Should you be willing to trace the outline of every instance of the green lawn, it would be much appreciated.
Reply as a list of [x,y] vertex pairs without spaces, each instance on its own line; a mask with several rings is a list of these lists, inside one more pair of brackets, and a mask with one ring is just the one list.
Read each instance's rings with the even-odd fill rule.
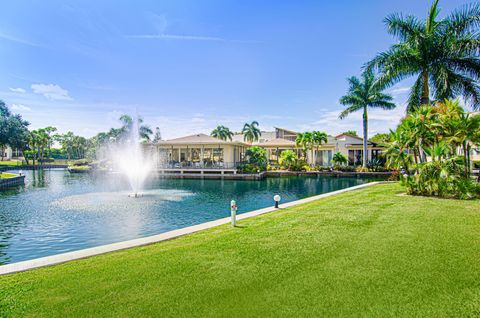
[[3,160],[5,161],[0,161],[0,166],[17,166],[22,165],[22,162],[21,161],[13,160]]
[[0,179],[12,178],[13,177],[17,176],[17,174],[8,173],[2,172],[0,172]]
[[480,317],[480,201],[462,201],[403,196],[399,185],[387,184],[347,193],[240,222],[240,228],[224,226],[162,243],[118,252],[42,269],[0,277],[0,316],[83,317],[136,317],[140,316],[179,317],[204,316],[245,317],[311,316],[416,317]]

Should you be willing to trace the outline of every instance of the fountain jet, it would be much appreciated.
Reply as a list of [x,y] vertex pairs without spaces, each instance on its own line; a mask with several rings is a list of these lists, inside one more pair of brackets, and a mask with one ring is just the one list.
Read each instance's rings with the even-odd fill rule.
[[126,135],[119,141],[114,143],[109,152],[110,158],[116,170],[124,174],[127,178],[132,192],[128,197],[137,198],[142,197],[141,190],[142,192],[145,181],[152,171],[154,164],[154,159],[152,153],[143,145],[140,136],[140,131],[139,124],[141,121],[137,116],[130,125],[126,125]]

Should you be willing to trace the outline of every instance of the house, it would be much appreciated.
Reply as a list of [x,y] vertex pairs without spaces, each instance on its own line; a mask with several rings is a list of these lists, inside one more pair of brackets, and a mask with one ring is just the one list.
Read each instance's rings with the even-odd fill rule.
[[11,148],[7,146],[6,148],[0,148],[0,160],[10,160],[12,156],[12,150]]
[[236,168],[243,160],[245,152],[249,145],[243,142],[231,141],[226,141],[204,134],[197,134],[188,136],[159,142],[154,144],[150,144],[157,159],[157,169],[161,171],[170,171],[174,170],[182,173],[186,171],[200,171],[201,173],[219,170],[226,172],[236,173]]
[[[264,131],[258,141],[251,143],[244,142],[242,134],[235,134],[231,141],[226,141],[204,134],[199,134],[163,141],[153,144],[149,144],[157,159],[157,168],[161,171],[177,171],[181,173],[185,172],[200,171],[204,173],[219,171],[227,173],[236,173],[237,165],[245,161],[245,151],[251,146],[258,146],[266,149],[269,163],[277,163],[282,152],[286,150],[294,150],[300,158],[303,154],[303,150],[296,145],[295,140],[298,132],[276,127],[274,131]],[[336,152],[340,152],[348,158],[351,165],[361,164],[363,157],[363,138],[347,134],[341,134],[336,136],[329,136],[326,143],[307,151],[306,156],[308,164],[323,166],[331,166],[333,156]],[[381,153],[382,147],[368,140],[368,158],[377,158]]]

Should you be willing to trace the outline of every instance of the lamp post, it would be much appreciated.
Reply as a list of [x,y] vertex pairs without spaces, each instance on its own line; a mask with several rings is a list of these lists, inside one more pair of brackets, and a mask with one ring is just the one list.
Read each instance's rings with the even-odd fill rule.
[[281,199],[281,196],[277,194],[277,196],[276,194],[273,198],[275,202],[275,208],[279,208],[279,203]]

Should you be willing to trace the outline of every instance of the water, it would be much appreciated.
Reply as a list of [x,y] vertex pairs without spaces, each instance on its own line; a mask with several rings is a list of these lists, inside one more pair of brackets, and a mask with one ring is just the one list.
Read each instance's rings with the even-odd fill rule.
[[120,174],[71,174],[65,170],[26,171],[26,185],[17,189],[0,192],[0,265],[111,243],[152,235],[228,216],[230,200],[235,198],[241,213],[273,205],[273,194],[280,194],[283,202],[291,201],[364,183],[373,180],[347,177],[295,177],[271,178],[261,181],[160,179],[146,180],[144,196],[136,199],[127,197],[131,191],[128,181]]

